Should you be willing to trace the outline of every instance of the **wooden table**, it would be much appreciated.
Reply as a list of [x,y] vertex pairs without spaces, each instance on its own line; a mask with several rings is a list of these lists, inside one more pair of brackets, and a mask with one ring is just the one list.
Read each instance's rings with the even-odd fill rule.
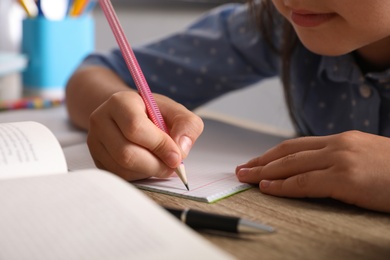
[[279,198],[261,194],[256,187],[222,200],[213,204],[208,204],[184,199],[162,194],[145,191],[145,193],[160,205],[180,208],[189,207],[215,213],[234,215],[258,221],[273,226],[277,231],[272,234],[268,234],[234,237],[223,236],[209,233],[201,232],[204,237],[216,245],[239,259],[333,259],[390,259],[390,215],[366,210],[328,199],[319,199],[311,200]]

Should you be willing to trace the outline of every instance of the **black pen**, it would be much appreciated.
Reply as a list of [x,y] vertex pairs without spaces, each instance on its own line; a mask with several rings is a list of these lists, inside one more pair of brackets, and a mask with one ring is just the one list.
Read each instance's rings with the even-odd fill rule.
[[200,211],[190,209],[186,209],[182,210],[170,208],[165,207],[166,210],[175,216],[183,222],[189,226],[194,229],[200,229],[220,231],[239,234],[244,233],[270,233],[274,231],[272,227],[245,219],[237,217],[221,215],[217,214],[207,213]]

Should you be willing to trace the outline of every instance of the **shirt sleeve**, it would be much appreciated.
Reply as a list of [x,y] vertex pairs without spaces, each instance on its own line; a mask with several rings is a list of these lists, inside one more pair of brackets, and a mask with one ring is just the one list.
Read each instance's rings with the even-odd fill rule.
[[[189,27],[182,31],[146,45],[135,47],[134,52],[152,92],[163,94],[181,103],[191,110],[222,94],[251,85],[265,78],[277,75],[279,66],[277,56],[269,47],[256,28],[248,10],[248,6],[244,4],[227,4],[211,10],[203,15]],[[134,87],[134,83],[118,48],[107,54],[93,54],[86,58],[82,65],[98,65],[108,67],[114,71],[130,86]]]

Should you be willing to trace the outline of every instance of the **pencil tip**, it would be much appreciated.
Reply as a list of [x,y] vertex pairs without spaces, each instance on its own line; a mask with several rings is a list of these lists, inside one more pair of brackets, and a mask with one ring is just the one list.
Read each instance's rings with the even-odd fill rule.
[[186,187],[189,192],[188,182],[186,177],[186,173],[185,168],[183,162],[179,167],[175,169],[175,171],[182,181],[183,183]]

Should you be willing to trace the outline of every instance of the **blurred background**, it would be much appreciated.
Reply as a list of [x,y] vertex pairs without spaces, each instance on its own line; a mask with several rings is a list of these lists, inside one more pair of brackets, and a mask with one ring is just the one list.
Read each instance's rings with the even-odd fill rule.
[[[166,35],[182,29],[203,13],[212,8],[222,4],[235,1],[219,0],[111,0],[130,43],[134,45],[149,41]],[[107,37],[107,33],[111,33],[110,29],[99,7],[94,9],[94,15],[96,23],[96,50],[107,50],[108,47],[117,45],[113,37]]]
[[[259,84],[226,95],[204,106],[197,111],[200,115],[239,125],[250,129],[288,137],[295,134],[285,106],[281,85],[278,79],[270,79]],[[202,14],[210,9],[222,4],[243,1],[211,0],[111,0],[116,11],[129,42],[133,46],[150,41],[182,29],[188,25]],[[25,15],[23,11],[14,0],[0,0],[0,47],[0,51],[13,51],[18,52],[20,47],[21,21]],[[95,51],[106,52],[117,46],[115,39],[100,7],[97,5],[93,10],[92,15],[95,21]]]

